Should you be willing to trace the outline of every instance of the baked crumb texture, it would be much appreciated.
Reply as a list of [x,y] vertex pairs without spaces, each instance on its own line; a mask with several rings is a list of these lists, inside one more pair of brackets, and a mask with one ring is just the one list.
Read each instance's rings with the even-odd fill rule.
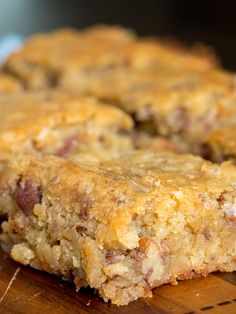
[[202,145],[206,136],[218,128],[226,126],[232,126],[236,124],[236,91],[234,83],[235,77],[228,73],[217,70],[212,70],[204,73],[194,72],[190,72],[182,74],[178,72],[169,74],[159,79],[163,82],[159,84],[154,80],[147,86],[136,90],[130,89],[124,92],[121,96],[122,100],[121,102],[126,111],[133,115],[140,129],[153,134],[160,134],[170,138],[188,151],[193,153],[202,154]]
[[221,162],[226,160],[230,160],[231,162],[235,164],[236,162],[236,125],[229,125],[231,126],[226,126],[216,129],[208,134],[205,138],[202,149],[203,155],[206,158],[212,160],[216,162]]
[[158,136],[152,136],[140,131],[135,131],[133,125],[133,121],[130,116],[120,109],[98,100],[91,96],[83,96],[76,92],[60,88],[56,89],[46,89],[42,91],[22,91],[16,95],[1,95],[0,100],[0,117],[1,121],[0,130],[0,146],[1,156],[5,156],[21,153],[26,153],[35,155],[46,154],[56,155],[65,158],[72,158],[76,157],[78,153],[93,154],[98,158],[103,159],[109,159],[124,151],[143,148],[159,151],[171,151],[182,152],[169,139]]
[[236,110],[235,75],[220,68],[213,54],[206,48],[188,49],[171,41],[166,41],[156,38],[141,38],[131,31],[120,27],[95,26],[82,31],[78,31],[71,29],[62,29],[51,33],[35,35],[27,41],[21,50],[11,55],[4,66],[4,71],[21,79],[25,88],[32,89],[40,89],[54,87],[61,87],[81,93],[95,96],[119,106],[134,118],[137,128],[152,135],[164,136],[176,144],[181,150],[204,155],[203,149],[206,135],[218,128],[235,124]]
[[15,77],[11,75],[4,73],[0,71],[0,95],[4,94],[9,95],[7,94],[12,94],[20,91],[23,90],[23,87],[20,80],[19,80]]
[[180,280],[206,275],[214,271],[236,271],[236,169],[228,161],[218,165],[190,155],[173,153],[186,151],[199,154],[217,162],[229,159],[235,162],[236,89],[235,75],[220,68],[213,54],[207,48],[187,49],[170,41],[165,42],[155,38],[139,38],[132,31],[119,27],[96,26],[82,31],[65,29],[46,34],[35,35],[24,44],[23,48],[9,57],[0,73],[0,161],[0,210],[2,222],[0,236],[3,249],[20,263],[55,274],[75,283],[76,288],[87,286],[94,288],[104,299],[118,305],[124,305],[137,298],[152,296],[151,289],[166,283],[176,284]]
[[131,134],[133,127],[133,121],[126,113],[117,108],[102,103],[91,97],[83,96],[79,96],[72,93],[61,90],[47,90],[36,92],[24,92],[9,96],[0,96],[0,116],[1,120],[0,131],[0,147],[1,155],[24,153],[32,154],[36,155],[41,154],[51,154],[66,158],[71,157],[79,153],[90,153],[102,159],[108,159],[123,151],[130,150],[133,146]]
[[89,28],[83,31],[79,31],[71,29],[62,29],[54,32],[35,35],[27,41],[21,50],[11,55],[4,66],[4,70],[15,75],[23,80],[26,87],[31,88],[53,87],[60,85],[74,85],[77,89],[80,83],[88,83],[86,79],[91,81],[91,83],[102,79],[113,72],[118,73],[132,69],[150,69],[155,68],[159,70],[166,67],[167,64],[175,69],[179,69],[184,68],[188,69],[203,70],[215,67],[216,59],[211,52],[204,48],[199,55],[199,49],[189,49],[169,43],[169,44],[157,39],[149,38],[140,39],[131,31],[121,27],[115,26],[101,26],[103,25]]
[[189,279],[199,275],[204,276],[213,271],[236,271],[236,170],[230,163],[226,162],[220,165],[205,161],[199,157],[169,153],[159,154],[150,151],[127,153],[127,154],[112,161],[102,162],[87,160],[71,161],[52,156],[38,157],[23,156],[1,164],[0,179],[0,209],[8,214],[8,220],[3,222],[1,238],[2,246],[10,254],[13,259],[23,264],[58,275],[75,283],[77,289],[86,286],[94,288],[104,299],[118,305],[124,305],[140,297],[152,296],[151,289],[166,283],[176,284],[178,280]]

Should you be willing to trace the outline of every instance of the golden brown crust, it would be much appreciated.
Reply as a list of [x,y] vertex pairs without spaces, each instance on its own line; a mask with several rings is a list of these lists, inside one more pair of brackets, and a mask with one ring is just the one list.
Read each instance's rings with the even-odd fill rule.
[[50,156],[35,158],[31,156],[22,156],[1,164],[0,179],[0,202],[2,211],[7,212],[10,219],[2,224],[3,234],[1,238],[4,249],[10,251],[12,257],[21,263],[59,275],[69,280],[73,278],[78,288],[88,285],[97,289],[103,298],[117,304],[125,304],[142,296],[150,295],[150,289],[168,282],[174,282],[179,279],[191,278],[195,274],[205,275],[216,270],[231,271],[236,269],[236,237],[235,226],[236,207],[235,203],[236,195],[235,185],[236,179],[236,169],[229,163],[213,164],[198,157],[168,153],[159,154],[154,152],[140,151],[125,154],[117,159],[102,163],[85,159],[73,162]]
[[64,157],[80,152],[93,153],[104,158],[108,158],[113,154],[132,148],[132,143],[130,135],[133,124],[131,118],[119,109],[99,102],[93,98],[89,97],[78,96],[73,93],[60,90],[46,90],[41,92],[18,93],[17,96],[1,96],[0,101],[0,116],[1,120],[0,131],[0,143],[1,153],[19,153],[26,152],[34,154],[40,153],[53,154]]
[[21,91],[23,88],[20,81],[15,78],[15,77],[5,73],[1,72],[0,73],[0,94],[13,94],[13,93]]
[[18,52],[12,54],[7,61],[4,67],[6,71],[18,76],[22,79],[29,88],[38,88],[58,85],[62,77],[75,70],[75,75],[79,71],[89,71],[112,66],[117,64],[119,65],[124,63],[125,53],[121,48],[129,42],[135,40],[133,33],[120,27],[110,27],[98,26],[87,29],[83,32],[71,29],[63,29],[47,34],[39,34],[34,36],[26,42],[23,48]]
[[185,71],[168,71],[162,73],[162,78],[148,81],[143,80],[143,84],[138,85],[132,84],[122,93],[120,102],[125,110],[133,114],[135,120],[139,122],[143,128],[151,125],[153,134],[158,133],[186,144],[186,149],[192,152],[201,153],[201,148],[202,138],[209,132],[222,125],[235,123],[236,108],[235,103],[236,99],[235,76],[229,73],[219,70],[213,70],[203,73],[183,70]]
[[22,49],[10,56],[5,65],[5,70],[20,77],[29,88],[38,88],[59,85],[79,85],[78,83],[82,77],[88,78],[91,74],[103,77],[113,69],[123,69],[127,71],[131,68],[151,68],[155,67],[160,70],[164,67],[173,67],[179,69],[183,68],[199,70],[206,70],[215,66],[211,57],[200,57],[188,50],[179,51],[175,49],[166,47],[159,42],[155,42],[145,39],[139,39],[130,31],[120,27],[96,26],[83,31],[69,30],[60,30],[47,34],[39,34],[34,36],[26,42]]
[[10,73],[19,76],[28,88],[41,88],[59,86],[85,94],[93,95],[103,100],[108,100],[119,106],[132,115],[145,131],[171,138],[183,149],[196,153],[200,153],[201,144],[199,140],[204,133],[219,125],[221,120],[231,119],[234,114],[235,90],[235,76],[217,68],[215,60],[207,49],[202,46],[194,49],[187,49],[170,41],[164,41],[160,39],[140,38],[128,30],[118,27],[97,26],[82,31],[78,31],[70,29],[57,31],[46,34],[38,34],[29,39],[20,51],[10,56],[5,65],[5,70]]
[[[74,280],[77,288],[89,285],[97,290],[104,299],[120,305],[151,294],[151,289],[165,283],[171,283],[216,271],[232,271],[236,269],[236,224],[236,168],[229,163],[213,164],[198,157],[176,154],[172,151],[185,150],[200,152],[206,134],[206,141],[211,144],[217,142],[217,152],[212,155],[212,159],[226,151],[226,145],[218,144],[232,136],[232,129],[214,130],[228,123],[235,124],[235,75],[215,68],[215,63],[209,54],[205,58],[189,51],[166,45],[159,40],[139,39],[131,32],[118,27],[110,28],[101,26],[83,31],[65,30],[35,36],[27,42],[21,51],[11,55],[5,66],[5,71],[19,77],[29,89],[62,86],[70,90],[45,90],[41,92],[22,92],[16,96],[0,96],[0,151],[0,210],[9,217],[3,222],[1,238],[3,248],[18,262],[59,275],[68,280]],[[167,138],[152,136],[136,132],[132,138],[133,120],[121,110],[105,104],[87,96],[78,96],[78,93],[94,95],[101,99],[111,99],[135,118],[138,128],[153,135],[160,134]],[[6,160],[4,153],[20,155]],[[71,159],[66,160],[48,155],[52,154]]]

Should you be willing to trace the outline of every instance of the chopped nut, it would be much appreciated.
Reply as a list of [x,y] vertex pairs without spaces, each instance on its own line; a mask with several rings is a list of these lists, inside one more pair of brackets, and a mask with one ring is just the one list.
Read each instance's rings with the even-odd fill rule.
[[11,256],[14,260],[19,262],[23,264],[23,265],[27,265],[30,264],[30,263],[34,257],[34,253],[33,252],[28,246],[26,243],[20,243],[22,244],[18,244],[14,245],[11,251]]
[[80,193],[78,197],[78,201],[80,206],[80,210],[79,217],[84,220],[86,220],[88,219],[90,210],[91,202],[88,197],[87,194],[83,193],[85,194]]
[[236,222],[236,203],[232,204],[226,203],[223,207],[225,217],[229,218],[231,220]]
[[87,228],[83,226],[78,225],[76,228],[76,230],[79,234],[82,233],[86,232],[87,230]]
[[8,222],[12,229],[13,233],[13,234],[17,234],[21,232],[22,229],[21,229],[13,219],[9,218]]
[[152,240],[150,239],[144,238],[140,240],[140,244],[138,249],[136,258],[137,258],[141,271],[146,277],[147,282],[152,286],[155,282],[160,280],[163,274],[164,270],[164,262],[157,244]]
[[93,240],[88,237],[85,237],[83,241],[83,251],[86,262],[84,265],[85,274],[86,280],[89,284],[91,287],[98,288],[106,279],[106,277],[103,272],[102,267],[103,256],[102,255],[98,248],[96,241]]
[[209,229],[210,228],[205,228],[202,233],[203,233],[204,236],[206,240],[210,240],[212,237],[212,235]]
[[125,258],[124,257],[123,255],[116,255],[111,252],[109,252],[105,254],[105,257],[107,262],[113,264],[111,263],[116,263],[121,261]]
[[226,218],[227,218],[232,221],[236,221],[236,197],[229,193],[226,192],[222,193],[218,199],[218,202],[223,211],[225,219]]
[[72,150],[78,143],[78,134],[71,136],[67,138],[64,140],[64,144],[56,151],[55,155],[61,157],[67,157],[68,155]]
[[23,188],[19,183],[17,186],[15,190],[12,195],[14,200],[15,200],[18,207],[23,211],[25,215],[29,215],[32,214],[34,207],[36,204],[40,204],[42,200],[42,192],[40,186],[36,187],[31,184],[30,181],[25,181]]
[[128,267],[125,266],[121,263],[114,263],[116,264],[111,264],[104,267],[103,270],[106,275],[111,278],[115,277],[116,276],[121,276],[126,274],[127,272],[128,274]]

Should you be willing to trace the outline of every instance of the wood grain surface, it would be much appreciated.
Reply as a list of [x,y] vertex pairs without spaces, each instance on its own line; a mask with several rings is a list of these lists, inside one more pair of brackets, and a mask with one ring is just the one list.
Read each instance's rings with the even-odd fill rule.
[[141,314],[145,313],[156,314],[160,313],[167,314],[171,313],[184,314],[193,314],[197,313],[206,314],[220,314],[224,313],[229,314],[236,314],[236,273],[229,273],[223,274],[217,273],[204,278],[197,279],[180,282],[177,286],[165,285],[159,288],[153,290],[153,298],[143,299],[130,303],[128,306],[119,307],[106,303],[102,300],[89,289],[83,289],[78,292],[75,291],[74,285],[63,281],[55,277],[18,264],[13,261],[4,253],[0,252],[0,313],[28,314],[47,313],[53,314],[54,313],[77,313],[81,314],[94,313],[114,313]]

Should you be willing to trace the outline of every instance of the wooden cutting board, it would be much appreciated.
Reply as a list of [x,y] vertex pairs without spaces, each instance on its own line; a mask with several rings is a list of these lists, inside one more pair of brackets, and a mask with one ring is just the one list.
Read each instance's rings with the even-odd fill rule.
[[0,313],[14,314],[61,313],[72,314],[77,313],[81,314],[94,313],[115,313],[140,314],[147,313],[154,314],[158,313],[196,314],[194,313],[208,314],[217,313],[236,314],[236,273],[221,274],[217,273],[208,277],[180,282],[177,286],[165,285],[159,288],[153,290],[153,298],[143,299],[130,303],[128,306],[118,307],[104,302],[89,289],[84,289],[78,292],[75,291],[73,284],[64,282],[53,276],[20,265],[13,261],[4,253],[0,252]]

